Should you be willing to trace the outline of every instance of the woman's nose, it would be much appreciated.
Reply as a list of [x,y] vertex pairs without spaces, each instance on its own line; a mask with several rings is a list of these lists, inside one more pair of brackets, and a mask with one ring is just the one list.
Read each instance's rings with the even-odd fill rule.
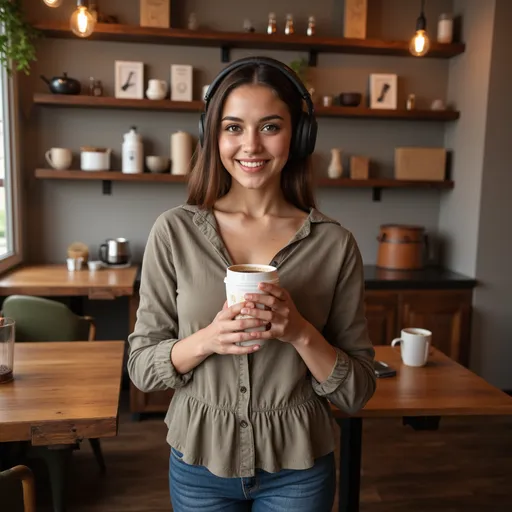
[[245,131],[244,135],[243,144],[243,151],[249,154],[258,153],[261,149],[261,141],[260,134],[258,130],[249,130],[251,129]]

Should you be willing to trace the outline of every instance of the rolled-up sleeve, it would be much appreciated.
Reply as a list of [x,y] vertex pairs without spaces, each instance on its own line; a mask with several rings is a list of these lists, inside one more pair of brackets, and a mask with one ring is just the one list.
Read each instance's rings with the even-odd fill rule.
[[140,300],[134,332],[129,335],[128,340],[130,348],[127,366],[130,378],[136,387],[144,392],[163,390],[170,388],[176,389],[183,386],[192,378],[193,370],[183,375],[177,372],[171,361],[171,351],[178,341],[177,292],[177,280],[170,245],[166,240],[170,240],[171,234],[167,226],[160,217],[155,223],[150,233],[143,258],[140,289]]
[[354,414],[362,408],[372,396],[375,390],[376,382],[373,366],[375,351],[369,338],[364,308],[364,279],[362,259],[355,238],[350,233],[344,249],[345,254],[336,286],[330,313],[322,334],[336,350],[337,355],[336,362],[331,373],[327,379],[321,383],[313,378],[313,388],[318,395],[324,396],[337,407],[348,414]]

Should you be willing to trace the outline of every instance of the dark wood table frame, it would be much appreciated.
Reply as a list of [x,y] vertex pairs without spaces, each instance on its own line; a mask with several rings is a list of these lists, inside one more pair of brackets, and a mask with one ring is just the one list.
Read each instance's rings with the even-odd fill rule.
[[472,372],[449,358],[436,349],[432,349],[428,364],[421,368],[413,368],[403,365],[400,358],[399,350],[386,346],[376,346],[376,360],[384,361],[397,370],[397,376],[378,380],[376,393],[361,412],[355,417],[347,417],[334,407],[332,409],[341,431],[340,441],[339,512],[359,512],[363,418],[368,417],[403,417],[403,425],[409,425],[416,430],[437,430],[442,416],[512,415],[512,398],[492,386]]

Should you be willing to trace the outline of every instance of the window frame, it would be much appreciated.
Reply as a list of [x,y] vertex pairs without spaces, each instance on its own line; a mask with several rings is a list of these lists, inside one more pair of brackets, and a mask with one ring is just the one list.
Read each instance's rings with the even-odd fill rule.
[[3,183],[6,199],[6,209],[10,214],[6,214],[6,237],[11,243],[12,251],[4,256],[0,256],[0,274],[23,262],[22,208],[20,155],[19,146],[20,142],[19,131],[19,105],[17,77],[15,71],[10,77],[4,67],[1,67],[2,92],[1,97],[3,111],[5,174]]

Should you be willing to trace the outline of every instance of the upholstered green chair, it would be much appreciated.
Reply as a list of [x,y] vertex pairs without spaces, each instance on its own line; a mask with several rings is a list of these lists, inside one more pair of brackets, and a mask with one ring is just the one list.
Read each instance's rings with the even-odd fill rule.
[[75,314],[64,304],[56,301],[38,297],[19,295],[11,295],[4,300],[3,307],[3,316],[14,319],[16,323],[16,342],[23,341],[92,341],[95,337],[95,327],[94,320],[90,317],[83,317]]
[[[5,299],[2,309],[2,313],[4,317],[12,318],[15,322],[15,342],[22,342],[28,341],[37,342],[53,341],[57,342],[66,341],[92,341],[95,337],[95,326],[93,318],[76,315],[66,305],[56,301],[33,296],[11,295]],[[99,439],[88,439],[98,464],[102,472],[106,469]]]

